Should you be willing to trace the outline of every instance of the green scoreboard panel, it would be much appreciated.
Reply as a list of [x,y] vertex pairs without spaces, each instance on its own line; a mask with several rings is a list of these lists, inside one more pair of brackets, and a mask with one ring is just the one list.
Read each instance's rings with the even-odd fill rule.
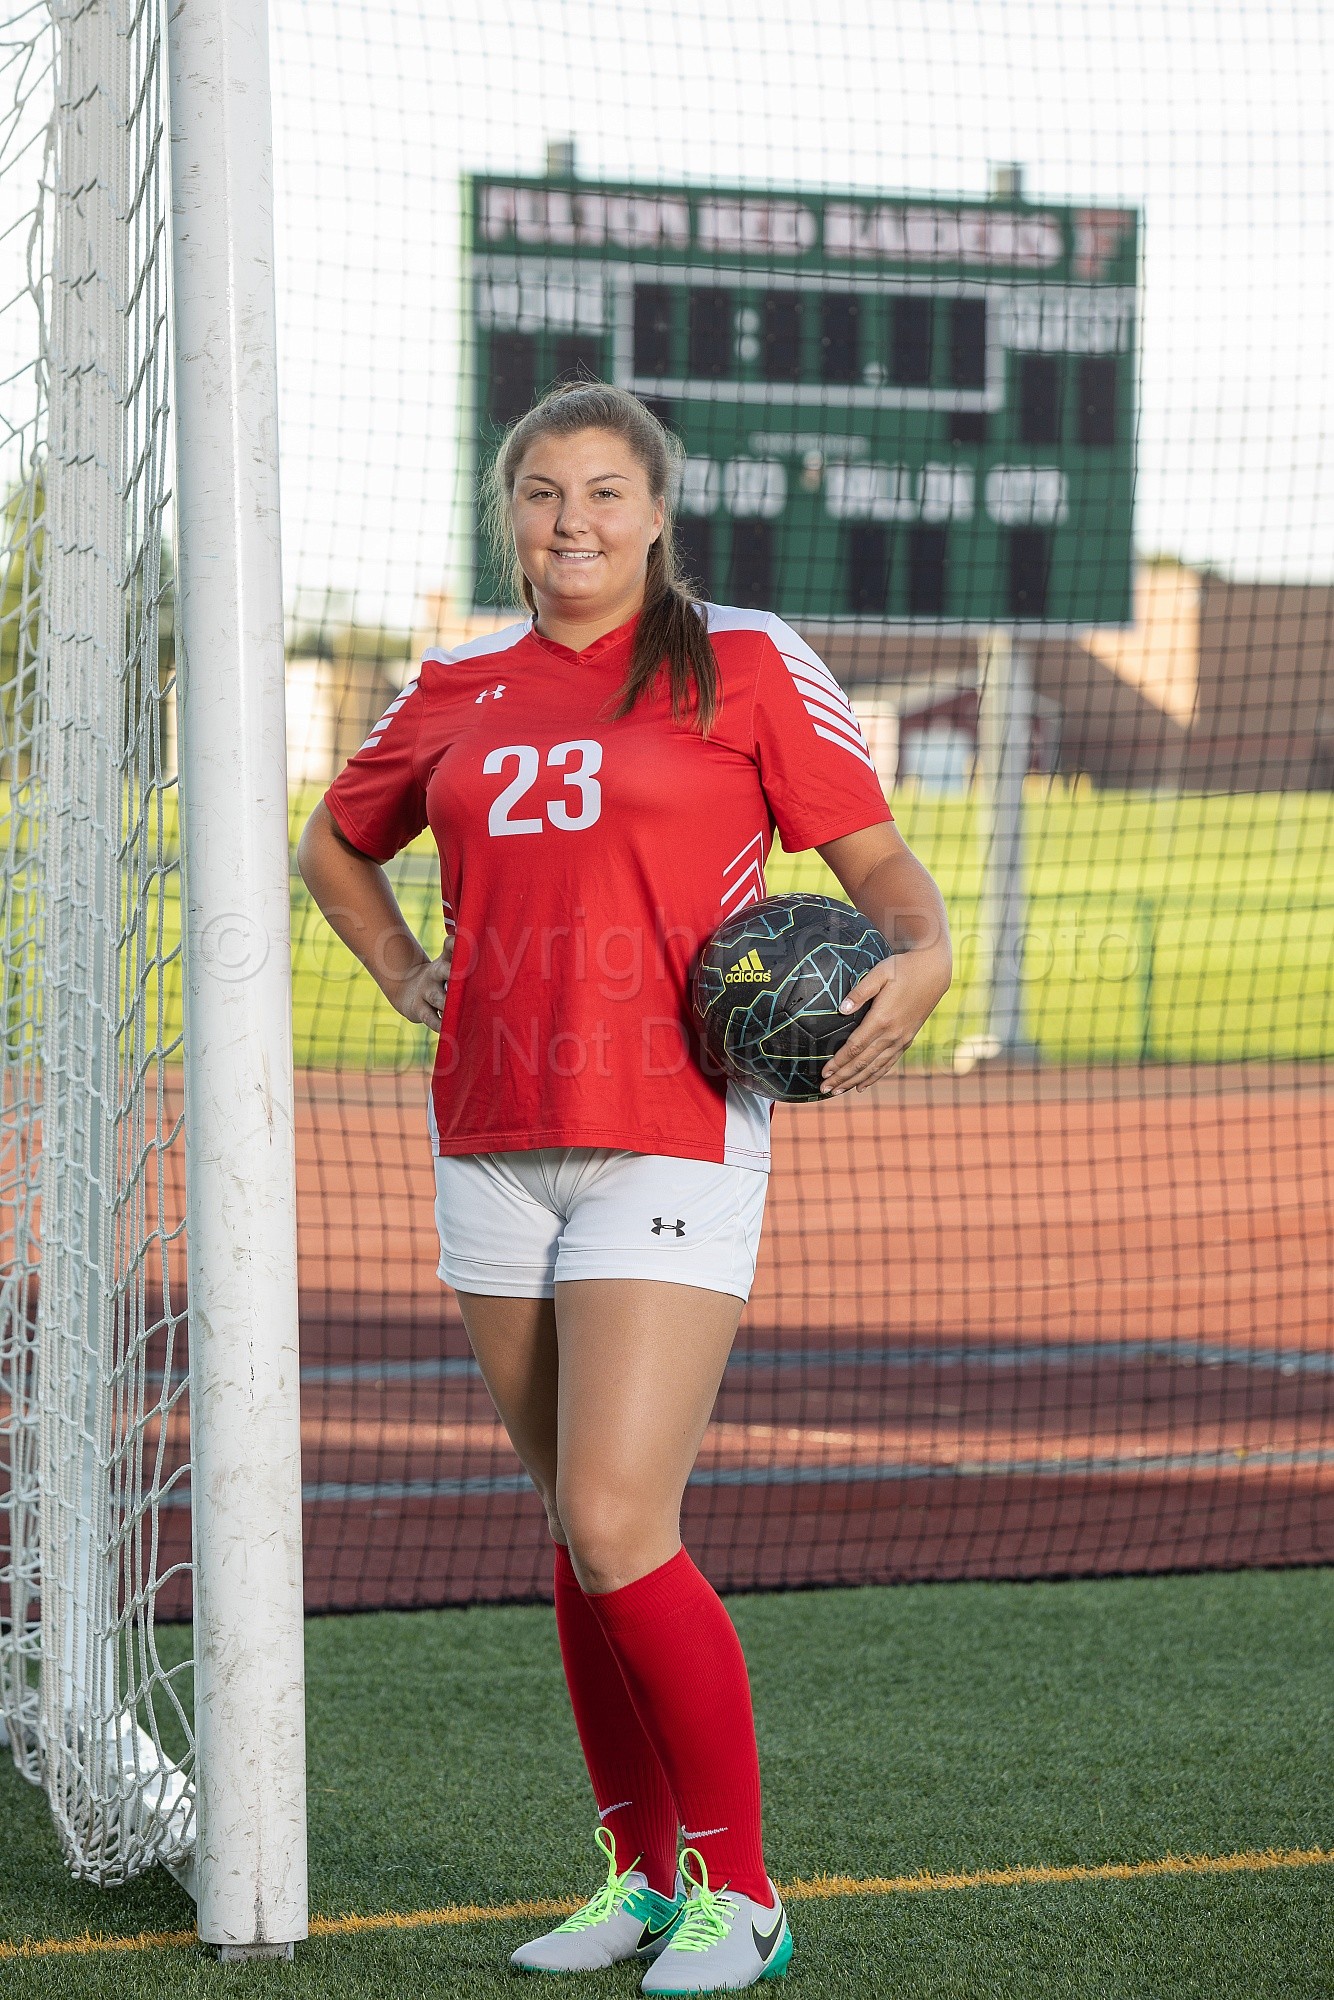
[[[679,539],[692,580],[712,599],[772,608],[797,621],[1123,624],[1131,615],[1138,219],[1133,211],[1029,203],[782,193],[477,176],[467,186],[464,251],[470,300],[470,434],[483,463],[506,425],[552,382],[582,375],[613,380],[640,395],[682,440],[687,456],[679,507]],[[479,533],[473,593],[479,605],[504,601]]]

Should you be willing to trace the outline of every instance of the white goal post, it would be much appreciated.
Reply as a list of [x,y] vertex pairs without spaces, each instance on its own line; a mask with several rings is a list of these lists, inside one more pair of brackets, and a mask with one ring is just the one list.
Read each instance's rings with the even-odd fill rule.
[[[5,983],[0,1093],[0,1722],[21,1771],[46,1788],[67,1862],[79,1877],[112,1885],[161,1862],[197,1896],[199,1936],[229,1957],[288,1954],[307,1929],[300,1455],[287,825],[267,0],[52,0],[11,9],[0,33],[0,123],[3,530],[0,618],[0,792]],[[163,1638],[158,1612],[180,1604],[193,1560],[193,1654]],[[168,590],[173,426],[176,574]],[[176,675],[162,625],[174,600]]]
[[186,901],[186,1125],[192,1346],[199,1935],[227,1953],[286,1948],[306,1934],[305,1744],[294,1112],[284,677],[267,0],[173,0],[167,11],[170,69],[180,634],[182,642],[181,789]]

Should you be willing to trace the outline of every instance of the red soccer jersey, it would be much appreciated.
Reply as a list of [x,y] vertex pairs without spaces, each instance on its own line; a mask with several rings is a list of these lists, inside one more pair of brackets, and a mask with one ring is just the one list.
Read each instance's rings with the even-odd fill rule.
[[892,818],[858,722],[829,670],[789,626],[771,614],[711,606],[707,616],[719,667],[721,707],[709,737],[672,720],[665,675],[625,718],[610,719],[630,661],[634,621],[578,654],[539,636],[527,621],[446,654],[432,653],[328,791],[327,803],[345,837],[363,853],[385,862],[429,824],[439,847],[445,919],[456,941],[432,1086],[432,1138],[441,1155],[570,1146],[605,1147],[768,1169],[771,1104],[760,1095],[704,1072],[688,997],[694,957],[720,921],[765,894],[764,867],[776,826],[788,852],[813,847]]

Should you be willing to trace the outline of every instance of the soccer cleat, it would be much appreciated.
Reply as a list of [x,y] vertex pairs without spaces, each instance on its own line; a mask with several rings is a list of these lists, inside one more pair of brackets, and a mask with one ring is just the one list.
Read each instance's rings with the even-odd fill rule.
[[775,1890],[770,1908],[737,1891],[710,1889],[705,1865],[697,1850],[687,1848],[681,1858],[681,1874],[692,1890],[679,1921],[641,1984],[645,1995],[674,1995],[737,1990],[784,1975],[794,1949],[784,1910]]
[[664,1948],[685,1907],[684,1892],[674,1898],[662,1896],[649,1887],[643,1873],[636,1868],[617,1873],[614,1839],[609,1829],[599,1825],[594,1838],[608,1861],[607,1879],[595,1895],[550,1932],[518,1948],[511,1956],[510,1964],[519,1971],[555,1973],[592,1971],[631,1959],[650,1964]]

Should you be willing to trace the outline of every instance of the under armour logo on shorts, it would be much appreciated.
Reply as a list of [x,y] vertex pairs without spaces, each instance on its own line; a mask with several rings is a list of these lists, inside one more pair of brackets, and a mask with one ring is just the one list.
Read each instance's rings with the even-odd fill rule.
[[673,1221],[666,1221],[659,1215],[653,1219],[651,1226],[651,1232],[656,1235],[660,1235],[669,1230],[674,1231],[675,1235],[679,1238],[684,1236],[686,1226],[684,1220],[678,1218]]

